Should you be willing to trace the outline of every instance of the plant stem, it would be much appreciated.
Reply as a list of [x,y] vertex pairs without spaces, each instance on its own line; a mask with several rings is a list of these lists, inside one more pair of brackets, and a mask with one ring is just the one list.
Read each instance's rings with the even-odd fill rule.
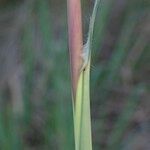
[[82,20],[81,5],[81,1],[79,0],[68,0],[68,19],[69,37],[69,44],[70,54],[71,72],[72,85],[73,97],[74,101],[75,99],[76,92],[77,88],[77,85],[79,77],[79,73],[81,66],[82,61],[81,56],[83,46],[82,31]]

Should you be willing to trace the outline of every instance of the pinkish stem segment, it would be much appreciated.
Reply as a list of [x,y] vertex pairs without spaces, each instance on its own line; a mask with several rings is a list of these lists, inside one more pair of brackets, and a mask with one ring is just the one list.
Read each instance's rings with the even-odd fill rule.
[[77,85],[79,76],[79,72],[81,68],[82,58],[81,60],[81,55],[83,46],[82,31],[82,20],[81,5],[81,1],[79,0],[68,0],[68,19],[69,37],[69,41],[70,57],[71,69],[72,87],[74,100],[76,95]]

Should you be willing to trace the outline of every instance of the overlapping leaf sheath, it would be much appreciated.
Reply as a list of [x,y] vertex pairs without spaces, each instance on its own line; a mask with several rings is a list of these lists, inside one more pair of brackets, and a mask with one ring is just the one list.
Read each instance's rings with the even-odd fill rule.
[[76,150],[92,150],[92,145],[91,126],[90,105],[90,66],[91,54],[92,44],[93,34],[94,24],[96,16],[96,13],[98,8],[98,4],[100,0],[96,0],[94,7],[93,13],[91,18],[89,28],[89,32],[87,42],[83,50],[83,56],[82,54],[83,60],[83,66],[81,69],[77,86],[77,88],[74,112],[74,117],[75,135],[75,140]]

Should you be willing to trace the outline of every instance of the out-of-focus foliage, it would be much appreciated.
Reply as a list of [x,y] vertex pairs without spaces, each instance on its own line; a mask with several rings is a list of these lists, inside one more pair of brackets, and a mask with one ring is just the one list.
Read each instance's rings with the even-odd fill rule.
[[[37,149],[74,150],[73,127],[69,66],[69,60],[67,34],[66,1],[40,0],[26,0],[22,1],[14,0],[1,0],[0,3],[0,149],[5,150]],[[146,150],[150,150],[150,120],[149,116],[150,98],[149,92],[150,88],[149,75],[150,77],[150,44],[150,0],[101,0],[101,2],[96,22],[93,41],[91,79],[91,98],[93,146],[93,150],[132,150],[136,150],[141,149]],[[83,0],[82,6],[83,8],[84,31],[87,31],[91,12],[94,2],[91,0]],[[85,33],[84,37],[86,42],[87,35]]]

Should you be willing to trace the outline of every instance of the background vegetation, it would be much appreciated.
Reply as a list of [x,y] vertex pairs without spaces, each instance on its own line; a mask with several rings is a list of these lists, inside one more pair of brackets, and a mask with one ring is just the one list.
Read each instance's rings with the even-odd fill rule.
[[[71,99],[69,61],[68,47],[66,1],[61,0],[57,1],[49,0],[0,0],[0,150],[40,150],[42,149],[46,150],[50,149],[59,150],[74,150],[72,108]],[[94,40],[92,55],[91,88],[92,120],[93,146],[93,150],[150,150],[150,144],[150,84],[149,80],[150,72],[150,0],[102,0],[96,21]],[[84,26],[84,32],[86,33],[93,4],[93,0],[82,0]],[[86,42],[87,35],[83,34]]]

